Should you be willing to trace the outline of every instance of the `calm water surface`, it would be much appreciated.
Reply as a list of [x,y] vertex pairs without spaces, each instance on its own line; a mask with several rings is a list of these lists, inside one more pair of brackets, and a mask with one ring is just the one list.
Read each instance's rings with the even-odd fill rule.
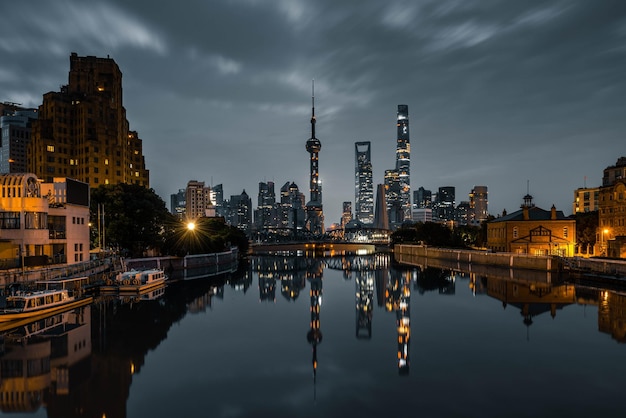
[[160,294],[138,298],[100,298],[89,307],[3,334],[0,358],[2,416],[71,417],[329,417],[338,416],[503,417],[626,417],[626,404],[623,396],[626,376],[626,291],[547,283],[546,277],[527,277],[507,270],[507,276],[455,273],[441,268],[393,268],[386,255],[325,259],[266,257],[252,259],[237,275],[215,281],[195,281],[168,285]]

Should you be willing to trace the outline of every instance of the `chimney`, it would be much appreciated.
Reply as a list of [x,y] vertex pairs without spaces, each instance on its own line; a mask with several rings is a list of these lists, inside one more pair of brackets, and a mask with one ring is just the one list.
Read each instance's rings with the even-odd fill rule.
[[554,203],[551,208],[551,220],[556,220],[557,218],[556,207],[555,209]]
[[529,220],[529,207],[525,205],[522,206],[523,212],[523,220],[525,221]]

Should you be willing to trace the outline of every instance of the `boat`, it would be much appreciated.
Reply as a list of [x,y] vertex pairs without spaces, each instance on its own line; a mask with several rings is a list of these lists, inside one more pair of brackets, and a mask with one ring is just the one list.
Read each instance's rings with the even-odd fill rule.
[[132,270],[118,273],[114,279],[108,279],[106,285],[100,288],[101,292],[106,293],[112,292],[140,294],[163,285],[167,279],[167,277],[162,269],[148,269],[146,270]]
[[4,308],[0,308],[0,323],[4,324],[9,322],[18,321],[22,323],[26,321],[33,321],[89,304],[93,301],[93,297],[89,296],[83,296],[82,291],[82,286],[87,280],[87,277],[76,278],[42,281],[36,283],[42,290],[18,290],[7,296]]

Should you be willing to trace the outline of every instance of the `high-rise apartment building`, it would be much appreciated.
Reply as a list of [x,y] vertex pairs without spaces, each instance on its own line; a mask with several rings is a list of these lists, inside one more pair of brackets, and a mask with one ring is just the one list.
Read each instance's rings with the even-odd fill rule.
[[373,175],[371,157],[371,141],[355,142],[355,218],[359,221],[365,224],[372,224],[374,220],[374,202],[373,179]]
[[318,236],[324,234],[324,220],[322,200],[321,187],[319,179],[319,174],[318,155],[321,148],[321,142],[315,136],[315,128],[316,120],[314,110],[314,84],[312,87],[312,105],[311,128],[311,136],[306,143],[306,149],[310,156],[310,200],[306,206],[306,227],[311,234]]
[[487,186],[474,186],[474,187],[469,194],[469,206],[468,221],[470,224],[483,222],[488,219],[488,190]]
[[27,149],[30,142],[32,129],[32,123],[37,119],[38,115],[37,109],[30,109],[22,108],[12,103],[3,103],[0,107],[0,133],[1,137],[0,148],[0,173],[24,173],[28,171],[27,162]]
[[590,188],[584,187],[586,188],[580,188],[574,191],[574,198],[572,210],[573,214],[590,212],[598,210],[599,193],[600,187]]
[[397,138],[396,161],[396,170],[398,173],[400,192],[399,197],[402,214],[402,221],[411,219],[410,180],[410,149],[409,130],[408,105],[398,105],[397,118]]
[[149,172],[146,168],[142,148],[142,142],[136,131],[130,130],[122,100],[122,73],[113,59],[90,56],[82,57],[73,52],[70,57],[69,83],[61,87],[60,92],[49,92],[43,95],[43,104],[39,107],[38,118],[33,124],[33,130],[28,152],[28,170],[47,182],[51,182],[54,177],[70,177],[89,184],[93,189],[102,184],[128,183],[149,186]]
[[190,180],[187,185],[185,194],[186,210],[185,210],[187,219],[194,220],[200,217],[213,217],[216,215],[215,206],[211,199],[211,187],[205,187],[205,183],[195,180]]

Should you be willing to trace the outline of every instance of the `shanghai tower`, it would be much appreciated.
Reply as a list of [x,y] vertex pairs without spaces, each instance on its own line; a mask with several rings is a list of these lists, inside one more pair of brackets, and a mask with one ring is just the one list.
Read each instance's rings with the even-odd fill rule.
[[311,129],[311,138],[306,141],[306,149],[310,156],[310,200],[306,206],[306,227],[313,236],[320,236],[324,233],[322,200],[321,189],[319,182],[318,154],[321,149],[321,142],[315,136],[315,128],[316,120],[314,112],[314,81],[312,84],[312,106]]
[[396,170],[398,174],[398,179],[400,188],[399,199],[403,216],[403,220],[411,220],[410,184],[410,151],[409,130],[408,105],[398,105],[397,118],[397,138],[396,161]]

